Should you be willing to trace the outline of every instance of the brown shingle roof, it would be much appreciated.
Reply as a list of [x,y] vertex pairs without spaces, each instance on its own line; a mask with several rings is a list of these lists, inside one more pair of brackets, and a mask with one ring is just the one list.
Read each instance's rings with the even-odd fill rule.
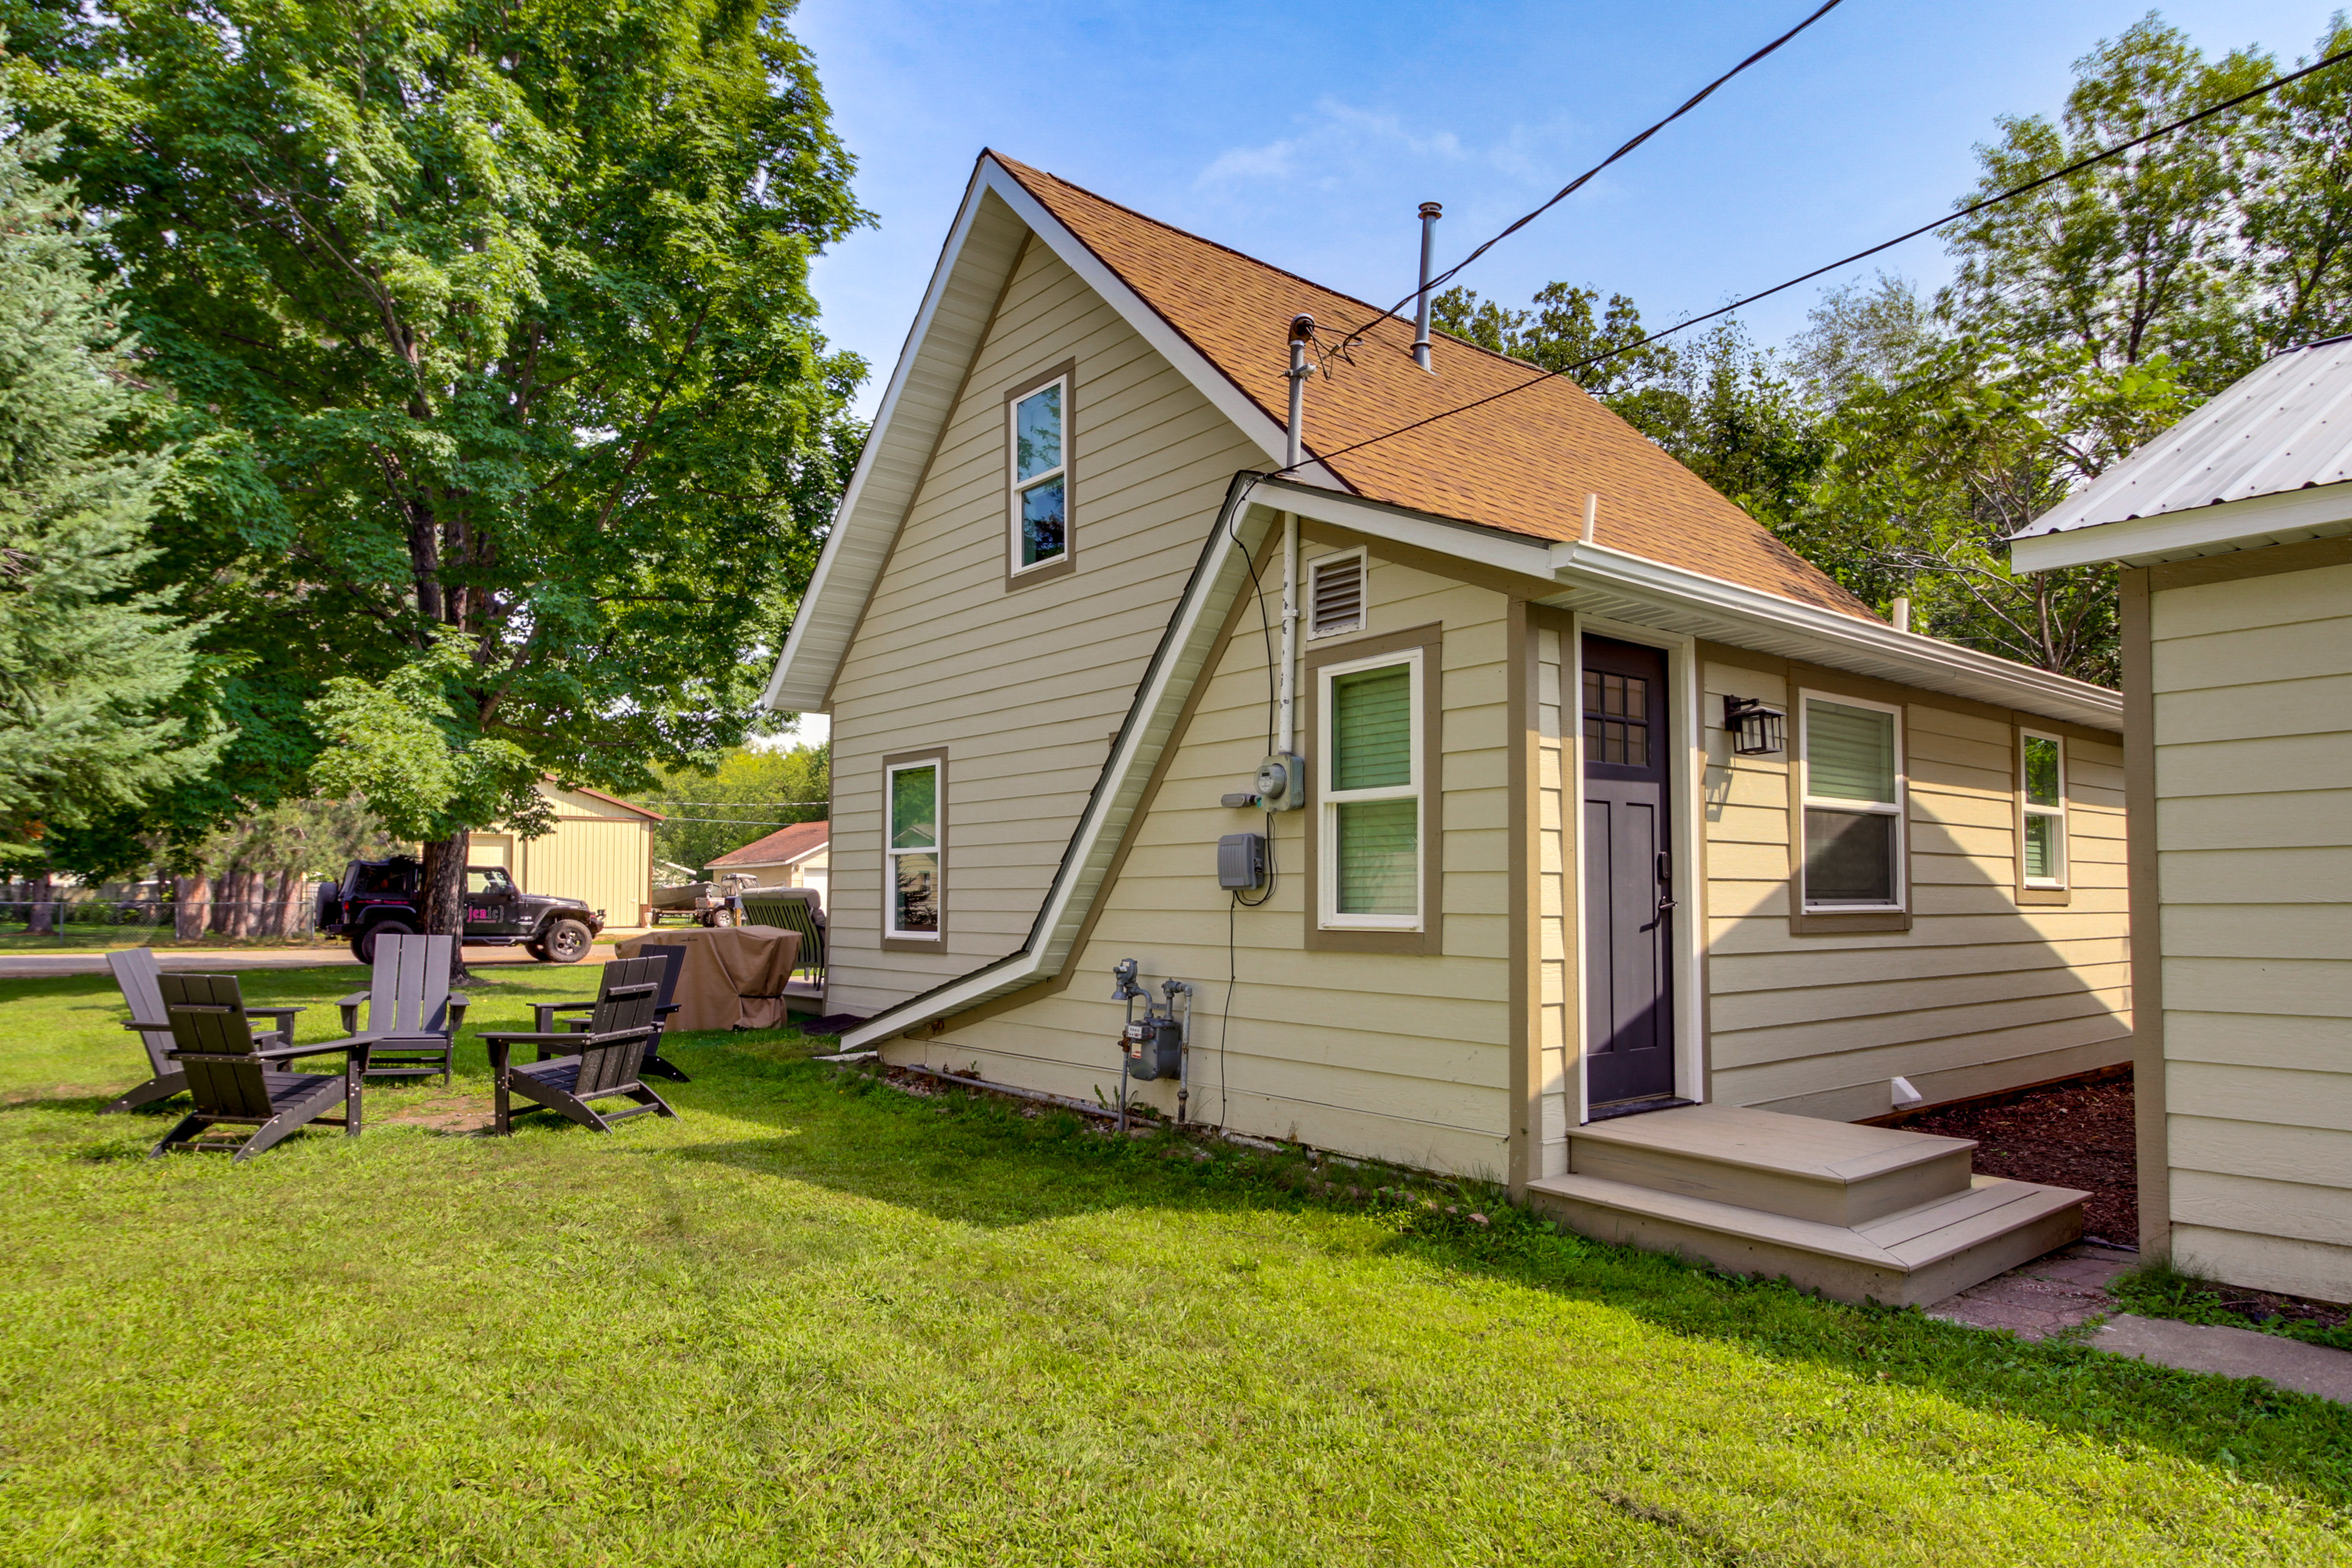
[[[1599,493],[1598,543],[1823,608],[1876,620],[1870,609],[1566,377],[1554,377],[1496,403],[1330,460],[1325,466],[1360,496],[1554,542],[1580,537],[1585,495]],[[1347,331],[1377,309],[1133,212],[1053,176],[990,153],[1010,174],[1277,425],[1287,416],[1286,330],[1301,310],[1328,331]],[[1432,374],[1411,362],[1412,324],[1387,317],[1372,327],[1335,374],[1308,384],[1306,422],[1307,452],[1331,451],[1533,378],[1531,366],[1448,337],[1434,338]]]
[[822,820],[788,826],[742,847],[712,859],[709,864],[713,869],[739,866],[760,866],[787,863],[829,842],[829,822]]

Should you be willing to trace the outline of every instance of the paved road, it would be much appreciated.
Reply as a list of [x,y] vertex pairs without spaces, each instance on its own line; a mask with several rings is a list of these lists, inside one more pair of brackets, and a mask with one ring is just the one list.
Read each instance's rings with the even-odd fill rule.
[[[202,973],[229,973],[247,970],[327,966],[361,967],[345,945],[304,948],[219,950],[159,948],[155,949],[161,968]],[[29,952],[22,951],[0,954],[0,978],[109,973],[103,952]],[[534,966],[537,963],[518,948],[477,946],[466,954],[468,967]],[[614,956],[610,944],[597,944],[582,962],[592,963],[608,960]]]

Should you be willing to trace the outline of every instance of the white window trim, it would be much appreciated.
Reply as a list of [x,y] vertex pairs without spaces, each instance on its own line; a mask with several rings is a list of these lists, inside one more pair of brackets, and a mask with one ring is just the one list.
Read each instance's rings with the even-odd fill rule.
[[[1071,555],[1070,533],[1074,526],[1068,475],[1072,447],[1070,375],[1066,372],[1034,386],[1007,401],[1008,436],[1008,569],[1013,577],[1065,563]],[[1060,389],[1059,404],[1062,421],[1060,463],[1024,480],[1019,472],[1019,410],[1022,404],[1055,387]],[[1051,557],[1025,564],[1022,562],[1023,532],[1023,498],[1025,492],[1057,478],[1063,479],[1065,504],[1063,548]]]
[[[2062,889],[2069,886],[2071,868],[2067,796],[2067,752],[2063,736],[2021,728],[2017,759],[2020,818],[2018,845],[2020,884],[2028,889]],[[2028,795],[2026,742],[2036,740],[2050,742],[2058,748],[2058,799],[2055,806],[2032,804]],[[2057,871],[2056,877],[2033,877],[2024,873],[2025,822],[2035,816],[2053,817],[2058,822],[2056,837]]]
[[[1794,871],[1801,909],[1807,913],[1878,913],[1908,911],[1909,849],[1907,814],[1907,763],[1904,710],[1898,706],[1833,691],[1800,689],[1797,706],[1798,731],[1794,765],[1801,771],[1800,811],[1790,828],[1800,843]],[[1803,881],[1811,847],[1805,843],[1804,811],[1814,808],[1892,816],[1895,819],[1895,900],[1886,903],[1817,902],[1810,898]],[[1886,713],[1892,717],[1895,799],[1891,805],[1812,795],[1810,776],[1810,704],[1814,700]]]
[[[944,836],[935,820],[944,816],[944,812],[937,809],[943,770],[938,758],[926,758],[886,766],[883,798],[883,826],[886,874],[883,894],[885,935],[895,941],[941,941],[940,930],[911,931],[897,927],[898,858],[907,854],[930,854],[938,863],[937,879],[941,889],[944,885],[945,854]],[[930,848],[894,847],[889,841],[895,837],[895,778],[901,773],[927,769],[934,772],[935,843]]]
[[[1309,639],[1362,632],[1369,625],[1370,585],[1368,550],[1360,547],[1317,556],[1306,563],[1307,589],[1304,606]],[[1317,583],[1320,573],[1329,565],[1351,560],[1358,563],[1361,593],[1359,616],[1354,622],[1320,629],[1316,626],[1314,607],[1317,601]]]
[[[1423,649],[1415,648],[1322,666],[1316,671],[1319,763],[1316,763],[1321,848],[1318,866],[1318,923],[1321,929],[1418,931],[1425,928],[1427,900],[1425,882],[1429,808],[1423,765],[1425,688]],[[1343,675],[1400,665],[1409,668],[1409,781],[1407,784],[1341,791],[1332,785],[1332,769],[1335,762],[1333,679]],[[1339,805],[1406,798],[1417,800],[1414,869],[1414,914],[1407,916],[1340,913],[1336,909],[1340,844],[1337,822]]]

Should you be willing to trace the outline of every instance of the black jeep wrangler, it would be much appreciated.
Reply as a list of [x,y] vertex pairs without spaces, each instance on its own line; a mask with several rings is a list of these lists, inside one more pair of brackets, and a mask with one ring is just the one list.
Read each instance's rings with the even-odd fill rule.
[[[570,963],[581,960],[605,922],[604,911],[591,910],[580,900],[524,893],[514,888],[504,867],[467,867],[465,875],[464,943],[523,946],[538,961]],[[326,884],[319,889],[318,927],[322,935],[347,935],[354,956],[372,964],[378,934],[413,934],[422,931],[422,862],[412,857],[395,857],[383,861],[351,861],[340,884]]]

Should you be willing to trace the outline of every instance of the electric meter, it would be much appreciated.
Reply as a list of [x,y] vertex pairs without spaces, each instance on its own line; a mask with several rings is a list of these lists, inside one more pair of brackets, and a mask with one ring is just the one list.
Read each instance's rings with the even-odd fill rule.
[[1255,782],[1258,805],[1263,810],[1275,811],[1293,809],[1304,805],[1306,795],[1306,763],[1295,753],[1276,752],[1265,758],[1259,766]]

